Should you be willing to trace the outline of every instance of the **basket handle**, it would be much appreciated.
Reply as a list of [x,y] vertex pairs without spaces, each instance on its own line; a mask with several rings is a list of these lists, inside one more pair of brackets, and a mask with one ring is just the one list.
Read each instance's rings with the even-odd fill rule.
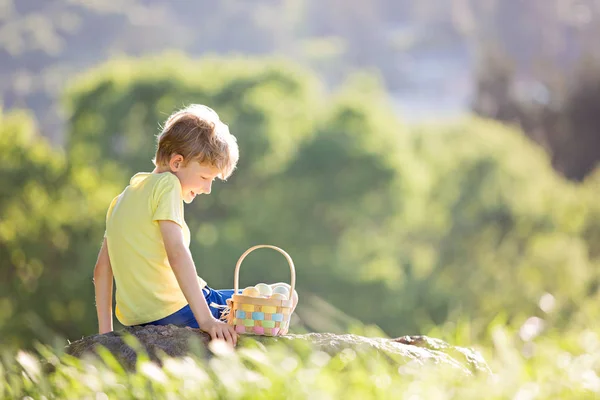
[[294,292],[295,286],[295,270],[293,261],[287,252],[275,246],[269,245],[257,245],[250,248],[244,252],[238,260],[236,266],[234,277],[234,294],[237,294],[239,289],[239,272],[242,262],[248,254],[255,250],[259,248],[270,248],[275,250],[279,252],[284,255],[289,265],[291,274],[291,288],[288,300],[291,300]]

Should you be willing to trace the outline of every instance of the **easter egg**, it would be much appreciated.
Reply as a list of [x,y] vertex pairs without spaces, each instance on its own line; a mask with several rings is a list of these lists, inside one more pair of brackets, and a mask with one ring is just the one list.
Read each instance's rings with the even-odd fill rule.
[[246,296],[255,297],[259,297],[260,295],[260,293],[256,287],[252,286],[245,288],[242,293],[242,295]]
[[275,294],[275,293],[284,295],[286,299],[288,298],[289,294],[289,289],[285,286],[278,286],[273,289],[273,294]]
[[255,287],[260,293],[263,296],[269,297],[272,293],[272,290],[270,286],[264,283],[260,283],[255,286]]
[[270,298],[272,299],[279,300],[288,300],[288,296],[281,293],[273,293]]

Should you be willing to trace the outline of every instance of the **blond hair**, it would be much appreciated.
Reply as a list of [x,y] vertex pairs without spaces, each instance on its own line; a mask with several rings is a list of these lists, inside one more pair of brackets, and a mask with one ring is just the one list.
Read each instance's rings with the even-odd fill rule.
[[230,176],[235,168],[239,157],[239,151],[236,138],[229,131],[228,126],[223,123],[216,112],[207,106],[194,104],[175,112],[167,119],[161,132],[158,136],[158,144],[156,154],[153,163],[158,166],[167,165],[173,154],[180,154],[184,160],[184,165],[191,161],[195,161],[208,164],[216,168],[220,171],[219,177],[224,180]]

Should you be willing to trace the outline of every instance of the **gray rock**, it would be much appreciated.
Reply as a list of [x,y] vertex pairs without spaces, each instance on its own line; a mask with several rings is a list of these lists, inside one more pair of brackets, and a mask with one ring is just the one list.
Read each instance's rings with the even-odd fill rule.
[[[481,355],[474,350],[450,345],[440,340],[422,336],[406,336],[395,339],[371,338],[349,334],[340,335],[328,333],[291,334],[279,337],[253,336],[244,336],[244,340],[254,340],[266,346],[273,343],[293,344],[299,340],[333,356],[349,348],[357,353],[370,352],[383,356],[391,362],[418,368],[422,366],[431,364],[451,367],[468,375],[475,373],[492,373]],[[107,349],[128,369],[135,369],[138,348],[125,338],[129,335],[134,336],[150,359],[160,364],[160,353],[173,357],[181,357],[193,353],[211,357],[211,353],[207,348],[210,338],[207,334],[197,329],[177,327],[173,325],[125,328],[125,330],[111,333],[86,337],[69,344],[66,350],[69,355],[80,357],[95,353],[99,344]]]

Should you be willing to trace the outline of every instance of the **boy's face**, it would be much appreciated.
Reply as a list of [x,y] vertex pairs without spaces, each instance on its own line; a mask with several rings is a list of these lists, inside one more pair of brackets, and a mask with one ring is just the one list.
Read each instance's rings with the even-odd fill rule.
[[179,178],[182,188],[183,201],[187,204],[191,203],[197,195],[204,194],[210,194],[212,183],[219,174],[221,172],[213,166],[205,164],[201,164],[195,161],[190,161],[187,165],[183,166],[183,162],[172,166],[172,172]]

